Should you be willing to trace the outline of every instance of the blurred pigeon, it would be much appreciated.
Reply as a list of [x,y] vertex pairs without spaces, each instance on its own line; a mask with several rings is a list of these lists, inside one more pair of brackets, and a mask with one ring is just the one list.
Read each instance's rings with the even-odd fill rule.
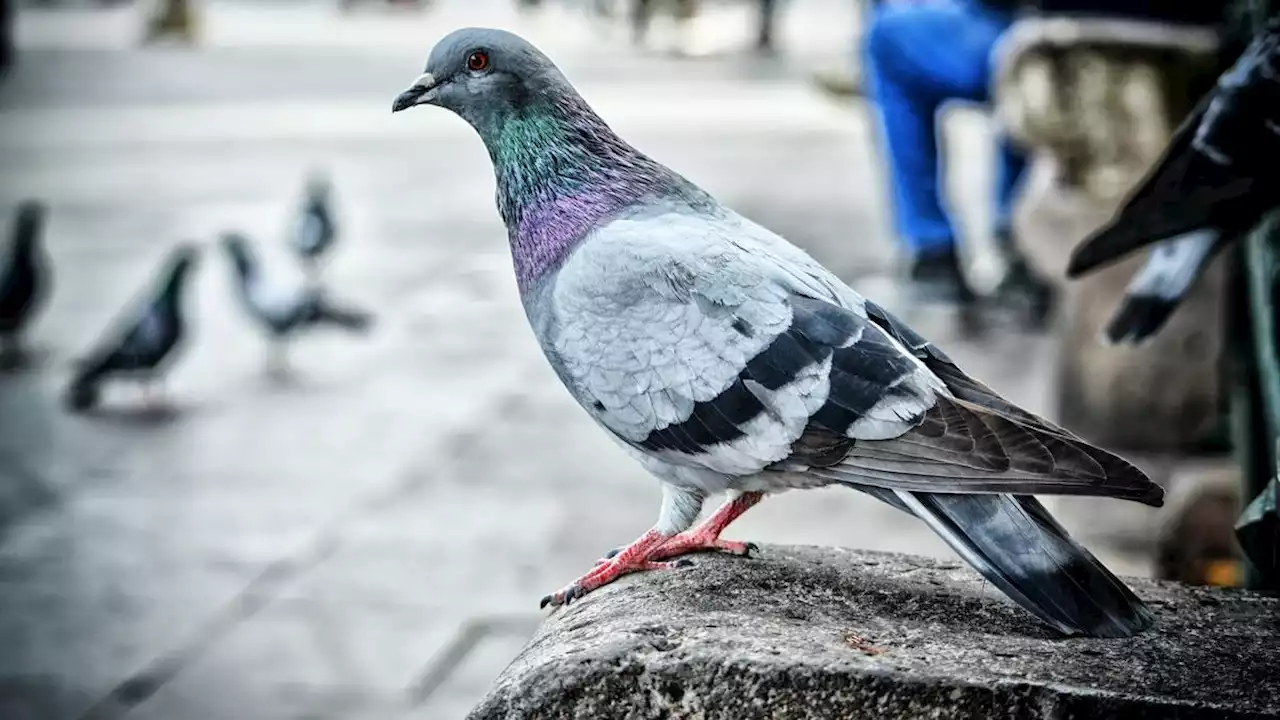
[[312,176],[308,182],[305,200],[299,217],[299,221],[291,243],[294,249],[300,256],[309,274],[314,274],[319,258],[327,252],[334,242],[336,235],[336,229],[333,213],[330,206],[331,186],[326,177],[317,174]]
[[1096,232],[1073,252],[1067,276],[1078,277],[1151,244],[1160,243],[1129,287],[1127,297],[1106,332],[1111,341],[1138,343],[1157,331],[1178,305],[1217,252],[1246,233],[1268,211],[1280,204],[1280,20],[1274,20],[1256,37],[1176,133],[1162,157],[1109,224]]
[[166,372],[184,340],[186,327],[182,306],[182,295],[192,268],[198,257],[198,248],[194,244],[182,243],[172,252],[158,284],[141,303],[118,318],[90,352],[78,363],[79,369],[70,384],[66,396],[67,405],[74,410],[87,410],[99,402],[101,382],[112,376],[130,376],[140,381],[148,401],[150,401],[150,385]]
[[236,232],[223,235],[222,244],[234,264],[238,294],[250,316],[266,329],[273,343],[273,364],[277,370],[286,370],[285,340],[308,328],[327,325],[340,327],[352,331],[365,331],[373,320],[368,313],[336,305],[319,289],[300,282],[290,283],[266,275],[252,250],[250,240]]
[[[498,209],[507,226],[518,287],[535,334],[556,373],[587,412],[662,482],[663,499],[657,525],[578,580],[544,599],[544,604],[564,604],[631,571],[671,567],[664,559],[703,549],[748,554],[750,545],[721,539],[720,531],[769,492],[837,484],[864,491],[925,521],[964,558],[1018,603],[1061,633],[1127,637],[1151,624],[1151,614],[1128,588],[1063,530],[1032,493],[1111,496],[1160,506],[1163,491],[1129,463],[1016,406],[960,370],[944,353],[878,306],[864,299],[800,249],[715,201],[708,193],[625,143],[597,116],[548,58],[519,37],[499,30],[465,29],[450,34],[433,49],[425,73],[393,102],[393,112],[428,103],[450,109],[474,125],[489,151],[496,173]],[[732,498],[697,528],[690,529],[709,494],[729,490]]]
[[0,258],[0,352],[17,351],[20,345],[20,334],[47,297],[51,280],[50,273],[41,244],[45,213],[44,205],[35,201],[26,201],[19,206],[10,243]]

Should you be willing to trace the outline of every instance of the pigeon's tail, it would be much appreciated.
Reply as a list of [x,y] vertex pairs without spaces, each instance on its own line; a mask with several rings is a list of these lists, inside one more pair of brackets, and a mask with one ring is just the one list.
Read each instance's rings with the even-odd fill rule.
[[1154,622],[1151,613],[1129,588],[1086,550],[1076,543],[1033,496],[942,494],[880,491],[872,493],[900,507],[908,510],[928,523],[956,552],[1017,603],[1063,634],[1099,637],[1130,637],[1149,627]]
[[1152,249],[1146,262],[1130,282],[1124,299],[1105,330],[1105,339],[1112,344],[1141,344],[1160,329],[1184,299],[1213,256],[1215,250],[1220,244],[1221,234],[1215,230],[1197,230],[1159,244]]
[[74,411],[84,411],[92,408],[98,403],[100,396],[100,381],[104,373],[99,363],[83,365],[70,383],[66,392],[64,400],[68,408]]
[[321,297],[317,299],[312,319],[312,323],[335,325],[354,332],[366,332],[371,325],[374,317],[369,313],[355,308],[343,307]]

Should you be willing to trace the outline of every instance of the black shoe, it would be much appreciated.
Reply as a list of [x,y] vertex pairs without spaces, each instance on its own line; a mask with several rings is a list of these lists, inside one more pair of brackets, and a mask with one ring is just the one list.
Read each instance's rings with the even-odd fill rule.
[[1010,266],[996,290],[996,298],[999,304],[1006,309],[1015,313],[1027,329],[1039,331],[1047,328],[1054,308],[1055,292],[1052,286],[1042,279],[1027,266],[1025,262],[1019,262]]
[[1041,331],[1048,327],[1055,304],[1055,291],[1052,285],[1033,270],[1016,244],[1010,231],[1005,230],[997,233],[996,238],[998,247],[1006,265],[1006,273],[996,289],[995,298],[999,305],[1015,314],[1026,330]]
[[960,306],[973,304],[977,297],[965,277],[958,255],[953,247],[941,250],[927,251],[916,256],[911,262],[908,274],[909,289],[915,300],[922,302]]

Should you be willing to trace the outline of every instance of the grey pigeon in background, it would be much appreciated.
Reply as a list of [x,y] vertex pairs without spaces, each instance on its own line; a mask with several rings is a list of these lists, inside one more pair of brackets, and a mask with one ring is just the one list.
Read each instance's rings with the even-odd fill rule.
[[1280,19],[1275,19],[1256,37],[1176,133],[1161,159],[1108,224],[1074,250],[1068,269],[1069,277],[1078,277],[1157,242],[1147,262],[1128,288],[1126,297],[1105,333],[1111,342],[1138,343],[1156,333],[1194,285],[1195,280],[1219,251],[1242,236],[1268,211],[1280,204]]
[[0,251],[0,354],[6,355],[21,351],[20,335],[47,299],[51,283],[51,273],[41,243],[46,212],[44,205],[36,201],[26,201],[19,206],[15,218],[13,230],[8,243]]
[[171,254],[157,284],[137,306],[132,307],[116,320],[104,335],[78,364],[79,368],[69,385],[65,400],[70,409],[80,411],[89,409],[100,401],[100,386],[106,379],[116,376],[130,377],[142,383],[143,389],[150,403],[150,385],[162,377],[174,360],[185,338],[186,330],[182,296],[189,276],[198,256],[198,248],[193,244],[185,243],[178,246]]
[[335,242],[337,230],[331,203],[331,183],[325,175],[317,172],[308,179],[306,194],[295,231],[291,237],[291,245],[302,260],[307,272],[313,276],[317,271],[319,260],[326,254]]
[[[594,420],[660,480],[664,497],[655,527],[543,603],[564,604],[629,572],[670,567],[666,559],[702,549],[748,554],[749,544],[721,539],[720,531],[769,492],[836,485],[858,489],[924,521],[995,585],[1050,626],[1065,634],[1127,637],[1150,625],[1153,617],[1125,585],[1069,536],[1031,493],[1109,496],[1160,506],[1163,491],[1131,464],[1016,406],[958,368],[942,351],[850,288],[799,248],[734,212],[679,175],[628,145],[597,116],[549,59],[513,33],[468,28],[448,35],[432,51],[424,74],[394,100],[393,111],[433,104],[457,113],[477,129],[495,166],[498,210],[506,223],[519,292],[536,337],[559,378]],[[692,527],[707,496],[725,490],[732,497],[705,521]]]
[[282,278],[269,276],[252,250],[250,241],[244,236],[237,233],[226,233],[222,239],[222,245],[234,265],[237,294],[251,318],[266,330],[272,342],[272,368],[279,371],[287,370],[286,340],[308,329],[325,326],[339,327],[349,331],[360,332],[367,330],[373,319],[368,313],[336,304],[319,288],[299,282],[289,282]]

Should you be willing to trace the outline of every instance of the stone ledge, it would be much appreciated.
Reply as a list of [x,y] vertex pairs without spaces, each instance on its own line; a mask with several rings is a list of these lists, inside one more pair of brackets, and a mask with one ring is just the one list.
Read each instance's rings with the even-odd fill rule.
[[1243,591],[1196,588],[1136,579],[1130,583],[1158,617],[1155,629],[1129,640],[1058,639],[963,565],[918,557],[815,547],[766,546],[755,560],[705,555],[692,568],[630,576],[552,614],[469,717],[478,720],[502,718],[872,718],[883,720],[902,718],[1257,718],[1280,715],[1280,599]]

